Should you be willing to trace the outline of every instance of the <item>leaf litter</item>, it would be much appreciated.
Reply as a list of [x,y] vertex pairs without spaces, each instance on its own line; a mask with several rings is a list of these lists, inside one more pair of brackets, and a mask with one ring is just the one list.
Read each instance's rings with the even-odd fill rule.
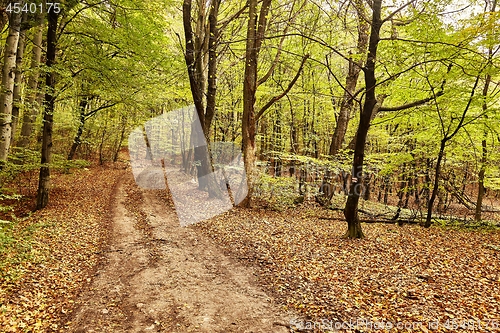
[[[345,222],[338,222],[318,217],[325,212],[318,207],[302,207],[282,212],[238,208],[196,226],[201,232],[209,234],[228,254],[256,267],[261,284],[279,300],[285,309],[297,311],[304,319],[342,323],[362,321],[397,324],[416,323],[417,330],[425,331],[429,327],[442,331],[453,329],[471,331],[500,331],[500,252],[494,249],[500,242],[500,232],[479,230],[472,231],[438,227],[427,229],[414,225],[362,224],[366,238],[361,240],[349,240],[342,237],[347,227]],[[341,217],[332,212],[332,217]]]
[[[29,249],[29,255],[21,264],[4,267],[5,272],[16,271],[16,278],[8,278],[9,274],[2,274],[0,281],[0,325],[2,332],[62,332],[62,324],[73,309],[74,298],[78,291],[90,282],[91,273],[99,259],[99,253],[105,245],[107,235],[109,205],[115,182],[124,173],[123,166],[117,165],[110,167],[101,167],[74,170],[69,174],[59,174],[52,178],[52,187],[49,204],[45,209],[35,212],[27,218],[15,224],[14,231],[20,235],[27,230],[31,230]],[[16,256],[15,252],[6,255]]]
[[[450,331],[445,322],[460,325],[457,330],[499,331],[500,322],[500,280],[499,259],[500,231],[464,230],[435,227],[428,229],[408,225],[364,224],[365,240],[349,240],[342,238],[346,228],[345,224],[318,217],[325,212],[315,207],[304,206],[280,212],[257,209],[235,209],[191,228],[209,235],[226,253],[255,268],[261,285],[280,302],[284,310],[294,311],[307,320],[328,320],[338,322],[347,322],[359,319],[395,323],[424,323],[418,330],[426,331],[427,323],[439,321],[438,331]],[[28,228],[32,229],[30,256],[17,267],[20,278],[14,279],[1,278],[0,283],[0,326],[4,332],[61,332],[75,304],[75,295],[91,281],[92,272],[106,243],[109,232],[109,204],[116,181],[125,172],[120,168],[96,168],[89,170],[77,170],[72,174],[55,177],[49,207],[16,224],[15,228],[21,233]],[[8,271],[15,267],[3,267]]]

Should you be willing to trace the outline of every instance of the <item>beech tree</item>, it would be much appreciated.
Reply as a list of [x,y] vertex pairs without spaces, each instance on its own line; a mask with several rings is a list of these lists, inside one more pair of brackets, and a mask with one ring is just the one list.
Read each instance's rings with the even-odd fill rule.
[[257,0],[249,0],[249,14],[247,29],[245,56],[245,64],[243,88],[242,141],[242,145],[245,169],[247,180],[248,194],[240,205],[250,207],[253,194],[253,181],[255,177],[256,145],[255,139],[257,131],[256,123],[270,107],[276,102],[285,96],[292,88],[298,79],[306,61],[310,57],[307,54],[303,57],[295,76],[289,83],[286,89],[279,95],[273,97],[257,112],[255,112],[256,94],[258,86],[262,84],[269,79],[275,67],[274,63],[279,62],[279,52],[269,71],[260,80],[258,77],[258,70],[259,56],[265,36],[268,23],[268,16],[272,0],[263,0],[259,11]]
[[[357,13],[357,27],[358,37],[355,56],[351,53],[349,56],[348,71],[345,83],[344,90],[338,115],[336,117],[336,123],[335,130],[333,134],[328,152],[330,156],[335,156],[342,147],[354,104],[358,101],[356,97],[356,88],[358,83],[359,75],[362,69],[363,63],[363,55],[367,52],[368,36],[370,25],[366,18],[366,12],[365,3],[361,0],[354,1],[354,8]],[[331,200],[333,193],[331,177],[332,178],[331,172],[327,171],[320,187],[319,202],[325,204]],[[331,71],[331,65],[327,64],[329,70]]]
[[42,55],[42,47],[44,23],[45,16],[43,12],[37,14],[36,22],[36,26],[32,42],[33,46],[32,51],[30,67],[30,73],[27,86],[27,96],[24,102],[25,106],[23,112],[22,126],[18,146],[21,147],[28,147],[33,132],[34,122],[41,106],[36,103],[38,92],[40,70],[40,66]]
[[[208,190],[210,196],[222,197],[215,177],[205,177],[214,171],[210,156],[210,131],[213,118],[215,114],[216,106],[217,76],[217,48],[219,36],[218,27],[218,15],[220,0],[202,1],[197,1],[198,13],[195,23],[196,29],[194,34],[192,26],[192,0],[183,0],[183,22],[185,38],[185,58],[193,100],[203,133],[197,133],[193,131],[191,140],[194,140],[194,160],[200,162],[196,165],[199,188]],[[198,144],[203,142],[202,137],[208,145]]]
[[52,145],[53,123],[55,104],[56,73],[53,70],[56,60],[57,42],[57,34],[59,13],[52,9],[47,15],[48,19],[47,40],[47,48],[46,61],[47,71],[45,77],[46,92],[44,100],[43,121],[43,131],[41,157],[41,164],[36,203],[36,209],[41,209],[47,206],[49,198],[50,178],[50,165],[52,154]]
[[[383,24],[390,21],[395,15],[403,10],[410,5],[415,3],[415,1],[410,1],[389,14],[386,18],[382,19],[382,0],[374,0],[372,7],[372,17],[367,59],[363,68],[365,85],[364,98],[364,102],[360,112],[358,128],[353,140],[354,148],[351,183],[347,200],[344,210],[344,214],[348,224],[348,230],[345,237],[352,238],[360,238],[364,237],[358,215],[358,205],[360,197],[366,185],[364,179],[366,176],[363,172],[364,161],[367,136],[372,121],[378,112],[392,112],[406,110],[432,101],[443,94],[445,80],[441,85],[441,89],[433,92],[431,96],[402,105],[393,107],[383,105],[386,95],[382,94],[377,97],[376,90],[381,82],[377,82],[376,73],[376,64],[379,44],[381,40],[381,29]],[[403,70],[396,74],[391,74],[384,82],[396,79],[400,74],[408,70]],[[417,65],[413,65],[409,68],[412,68]]]
[[[9,25],[9,34],[5,42],[4,55],[4,60],[2,72],[2,90],[0,93],[0,161],[6,161],[7,159],[10,146],[12,134],[12,118],[13,94],[16,72],[16,57],[20,36],[21,18],[21,14],[14,11],[10,12]],[[18,4],[21,8],[24,1],[18,0],[13,2],[13,4]]]
[[[478,175],[478,192],[476,204],[475,215],[474,217],[476,221],[480,221],[482,216],[482,211],[483,201],[486,189],[485,186],[485,177],[488,157],[487,142],[487,135],[488,133],[487,128],[485,125],[484,136],[481,142],[481,152],[480,169]],[[482,106],[483,113],[487,111],[489,106],[488,103],[488,95],[492,81],[492,76],[490,71],[493,64],[494,50],[491,44],[487,49],[487,71],[483,88],[482,95],[483,99]],[[486,1],[485,12],[489,12],[493,13],[496,12],[497,6],[497,0],[490,2]],[[490,37],[492,33],[487,33],[488,37]],[[489,118],[485,115],[486,120]]]
[[23,81],[23,73],[22,66],[23,60],[26,44],[26,35],[27,31],[30,27],[30,22],[28,22],[28,15],[25,11],[22,15],[21,21],[18,44],[16,54],[16,66],[13,93],[12,117],[11,130],[11,135],[10,142],[9,146],[13,144],[16,133],[20,112],[21,105],[22,103],[21,88]]

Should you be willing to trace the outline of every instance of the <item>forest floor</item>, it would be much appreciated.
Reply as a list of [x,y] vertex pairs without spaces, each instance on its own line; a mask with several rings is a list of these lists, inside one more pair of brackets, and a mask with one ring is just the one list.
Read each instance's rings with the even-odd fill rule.
[[434,226],[426,230],[416,225],[362,224],[367,238],[360,240],[344,240],[345,222],[338,222],[339,213],[307,205],[283,211],[264,209],[235,209],[194,226],[180,227],[169,192],[139,189],[125,163],[103,168],[80,169],[54,177],[51,203],[46,209],[34,213],[11,228],[11,237],[16,240],[1,248],[0,305],[0,332],[272,332],[385,331],[432,332],[463,331],[500,332],[500,230],[492,228],[455,228]]
[[[0,332],[232,332],[289,332],[286,326],[290,318],[258,284],[255,272],[223,254],[210,238],[193,229],[180,226],[171,199],[166,191],[138,189],[130,170],[97,168],[89,170],[75,170],[74,174],[57,176],[52,190],[51,205],[15,226],[19,233],[26,233],[26,228],[31,228],[29,252],[25,259],[5,268],[6,273],[16,267],[18,276],[2,276],[0,294]],[[8,256],[20,256],[20,249],[12,248]]]
[[68,330],[72,332],[262,332],[288,332],[285,328],[275,324],[289,322],[289,318],[279,312],[272,299],[261,290],[252,271],[224,255],[218,247],[208,238],[191,229],[180,226],[171,200],[165,190],[139,190],[130,173],[120,180],[114,195],[112,239],[101,264],[95,275],[93,284],[77,298],[77,310]]

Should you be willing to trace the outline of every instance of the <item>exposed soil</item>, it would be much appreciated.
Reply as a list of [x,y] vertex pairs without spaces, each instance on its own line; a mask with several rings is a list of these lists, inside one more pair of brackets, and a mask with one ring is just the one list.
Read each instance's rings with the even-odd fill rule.
[[171,201],[164,191],[139,189],[129,173],[118,182],[112,214],[112,234],[109,246],[105,252],[90,286],[77,297],[77,307],[72,316],[69,331],[74,332],[264,332],[288,332],[286,325],[290,320],[290,316],[281,312],[273,299],[258,287],[253,271],[224,255],[212,241],[193,229],[180,226]]

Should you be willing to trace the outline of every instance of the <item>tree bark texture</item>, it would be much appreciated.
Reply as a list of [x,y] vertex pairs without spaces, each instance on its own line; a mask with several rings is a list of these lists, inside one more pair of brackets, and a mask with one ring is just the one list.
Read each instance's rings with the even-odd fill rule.
[[36,102],[38,93],[38,88],[40,72],[39,68],[41,63],[44,19],[44,15],[40,14],[38,18],[38,25],[36,28],[33,38],[33,48],[30,69],[31,74],[28,80],[27,91],[27,96],[25,100],[25,106],[23,112],[23,118],[20,139],[18,145],[20,147],[28,147],[30,142],[36,117],[39,111],[39,106]]
[[49,199],[50,177],[50,166],[52,150],[53,115],[55,107],[55,94],[56,78],[53,69],[56,60],[57,32],[58,21],[59,15],[52,10],[48,15],[47,46],[46,67],[47,65],[46,81],[45,106],[43,114],[43,132],[42,141],[41,164],[36,204],[36,209],[41,209],[47,206]]
[[12,120],[11,133],[11,138],[10,145],[13,145],[16,134],[17,126],[19,121],[20,109],[22,104],[21,95],[21,87],[23,79],[22,63],[24,55],[26,43],[26,33],[29,27],[26,23],[27,19],[27,13],[23,13],[21,21],[20,33],[17,50],[16,57],[16,68],[13,92]]
[[[21,15],[12,12],[10,18],[10,24],[9,33],[6,40],[4,52],[4,62],[2,70],[2,90],[0,94],[0,161],[6,161],[8,156],[12,133],[12,117],[13,93],[16,71],[16,56],[20,33],[21,19]],[[22,5],[22,1],[17,1],[13,2]]]
[[356,142],[354,152],[352,172],[352,179],[348,197],[344,211],[344,215],[348,224],[348,230],[345,236],[349,238],[360,238],[364,237],[358,215],[358,205],[360,196],[362,192],[364,154],[367,135],[369,129],[373,111],[377,103],[375,92],[376,87],[375,66],[378,46],[380,39],[380,30],[382,25],[381,14],[381,10],[382,0],[373,0],[373,13],[367,61],[364,70],[365,77],[366,95],[363,107],[361,112],[359,125],[356,135]]

